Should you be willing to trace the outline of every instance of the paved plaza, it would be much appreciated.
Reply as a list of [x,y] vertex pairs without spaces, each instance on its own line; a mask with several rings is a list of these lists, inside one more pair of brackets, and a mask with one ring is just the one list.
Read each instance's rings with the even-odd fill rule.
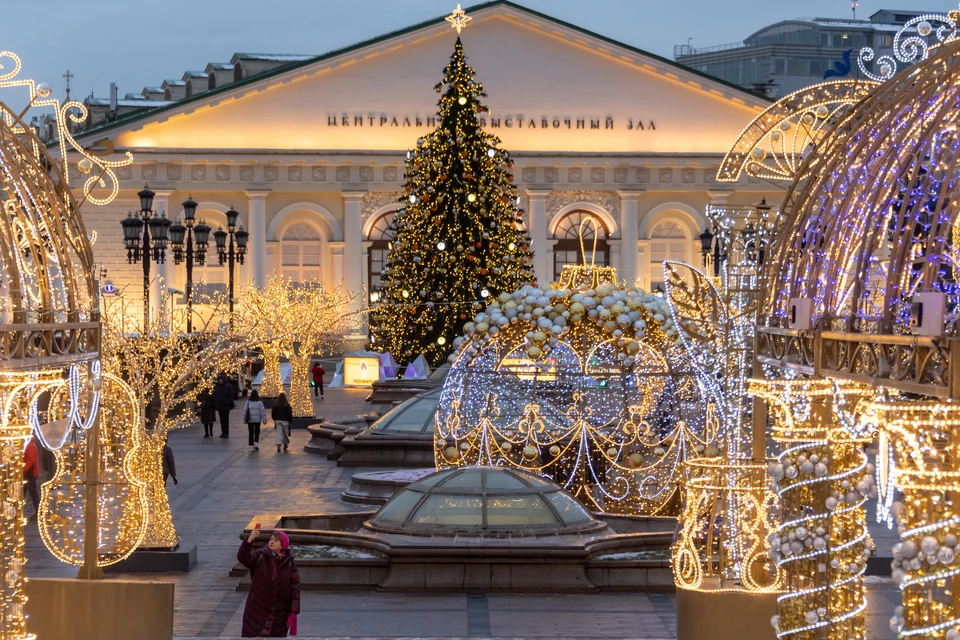
[[[175,453],[180,483],[168,487],[177,530],[184,541],[198,544],[198,565],[188,574],[124,574],[124,579],[173,581],[176,585],[175,636],[185,638],[238,638],[245,595],[235,590],[240,579],[227,575],[236,562],[239,533],[256,513],[295,513],[364,510],[369,508],[343,503],[338,498],[355,471],[302,451],[308,437],[304,430],[294,431],[289,453],[277,453],[273,444],[274,430],[265,428],[260,453],[249,453],[239,402],[229,440],[203,439],[200,425],[173,432],[168,440]],[[300,638],[524,638],[575,639],[628,638],[666,640],[677,637],[673,595],[648,594],[540,595],[414,595],[356,592],[303,592]],[[889,640],[895,637],[886,624],[899,594],[890,581],[871,579],[868,639]],[[326,400],[316,402],[318,415],[333,421],[371,411],[363,390],[329,389]],[[28,531],[28,575],[32,577],[73,577],[77,570],[55,560],[44,548],[33,522]]]

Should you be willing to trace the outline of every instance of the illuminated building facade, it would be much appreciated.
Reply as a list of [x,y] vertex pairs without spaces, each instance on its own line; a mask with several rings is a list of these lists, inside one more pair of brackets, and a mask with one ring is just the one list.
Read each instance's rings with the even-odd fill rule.
[[[234,54],[230,64],[208,64],[203,74],[191,72],[159,92],[142,94],[166,104],[103,120],[77,135],[84,144],[106,139],[135,154],[136,164],[119,172],[121,194],[111,206],[85,210],[85,224],[97,233],[96,255],[107,263],[108,278],[118,289],[139,283],[139,267],[126,265],[120,223],[145,182],[157,192],[155,207],[173,218],[182,217],[181,202],[191,195],[199,203],[197,214],[215,229],[226,224],[225,211],[234,206],[250,236],[246,262],[240,269],[238,282],[263,284],[272,272],[297,280],[314,279],[356,291],[377,289],[402,183],[406,150],[433,128],[438,96],[431,90],[448,58],[457,34],[440,18],[317,57]],[[730,143],[769,103],[764,99],[656,56],[501,0],[468,9],[473,20],[462,35],[466,54],[489,95],[490,111],[482,116],[488,130],[498,135],[516,162],[513,171],[533,248],[535,273],[541,281],[555,280],[564,265],[579,261],[579,229],[595,230],[580,220],[592,217],[599,223],[597,261],[617,268],[620,277],[654,290],[662,280],[663,259],[699,262],[699,235],[707,224],[703,212],[709,204],[754,204],[764,197],[773,205],[780,199],[773,187],[749,176],[734,184],[718,183],[715,174]],[[224,287],[226,270],[211,259],[194,273],[211,288]],[[165,286],[184,290],[184,270],[169,263],[160,267]]]

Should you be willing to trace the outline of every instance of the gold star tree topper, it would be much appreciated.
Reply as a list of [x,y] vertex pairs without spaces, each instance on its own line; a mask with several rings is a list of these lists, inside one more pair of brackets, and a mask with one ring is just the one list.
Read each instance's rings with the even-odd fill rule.
[[462,9],[460,4],[458,3],[457,7],[450,16],[446,16],[445,20],[450,23],[453,28],[455,28],[458,34],[466,27],[467,23],[473,19],[472,17],[466,15],[465,11]]

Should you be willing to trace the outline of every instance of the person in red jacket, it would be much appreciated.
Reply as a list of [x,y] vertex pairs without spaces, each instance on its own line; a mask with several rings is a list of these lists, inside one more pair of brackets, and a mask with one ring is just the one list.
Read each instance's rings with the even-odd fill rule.
[[[38,483],[39,471],[39,455],[35,437],[28,444],[24,452],[24,466],[23,475],[27,490],[37,513],[39,510],[40,496]],[[31,519],[36,519],[36,512]]]
[[242,623],[242,637],[287,637],[289,629],[296,636],[297,616],[300,611],[300,577],[292,555],[289,551],[289,538],[283,531],[274,531],[266,546],[255,550],[251,544],[260,536],[259,528],[255,528],[247,539],[242,542],[237,557],[239,562],[250,570],[251,584],[244,611]]
[[314,383],[315,397],[318,396],[323,400],[324,394],[323,383],[325,371],[318,361],[312,368],[312,378]]

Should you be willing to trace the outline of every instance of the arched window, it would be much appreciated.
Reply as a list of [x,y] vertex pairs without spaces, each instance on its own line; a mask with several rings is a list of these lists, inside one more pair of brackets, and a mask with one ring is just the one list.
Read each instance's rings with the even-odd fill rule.
[[372,292],[381,288],[381,275],[384,263],[389,253],[389,243],[393,238],[393,230],[394,212],[389,212],[376,219],[368,235],[368,239],[372,242],[368,254],[368,291]]
[[289,278],[295,283],[300,283],[310,280],[322,280],[321,258],[323,254],[322,247],[322,238],[316,229],[309,224],[299,223],[291,226],[284,232],[281,244],[281,272],[283,276]]
[[242,67],[240,62],[237,62],[234,66],[234,82],[242,80],[243,75],[242,74]]
[[186,83],[186,94],[185,92],[186,97],[191,97],[193,94],[192,80],[188,80]]
[[208,90],[212,90],[216,88],[216,74],[213,72],[211,72],[208,77]]
[[[584,260],[583,250],[586,250],[586,261],[590,262],[591,254],[597,266],[609,266],[610,258],[610,252],[607,240],[608,231],[599,216],[587,211],[573,211],[565,216],[559,223],[555,231],[554,236],[557,241],[554,247],[554,279],[558,281],[564,265],[573,264],[582,264]],[[596,235],[596,249],[594,254],[594,241]],[[581,232],[582,234],[582,249],[581,246]]]
[[171,91],[169,87],[164,89],[164,100],[166,101],[170,101],[171,99]]
[[650,290],[663,290],[663,265],[664,261],[690,262],[689,250],[691,241],[682,224],[675,220],[665,220],[658,223],[650,233]]

